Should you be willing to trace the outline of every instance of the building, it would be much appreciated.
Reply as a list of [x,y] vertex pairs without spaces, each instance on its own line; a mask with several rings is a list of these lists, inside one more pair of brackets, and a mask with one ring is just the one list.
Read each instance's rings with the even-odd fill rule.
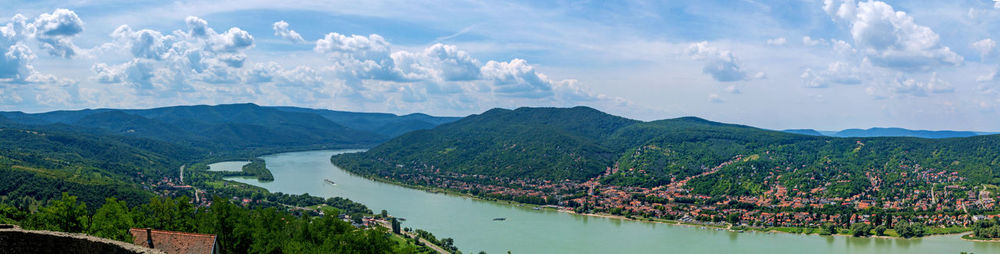
[[161,250],[168,254],[213,254],[218,253],[217,239],[216,235],[168,231],[137,228],[131,228],[130,232],[133,238],[133,243],[137,245],[154,249]]

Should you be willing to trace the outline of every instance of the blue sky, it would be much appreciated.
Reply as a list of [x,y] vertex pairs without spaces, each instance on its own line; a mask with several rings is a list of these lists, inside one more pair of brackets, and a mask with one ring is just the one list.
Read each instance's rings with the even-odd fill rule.
[[650,120],[692,115],[718,121],[739,123],[774,129],[811,128],[827,130],[859,127],[894,126],[917,129],[1000,130],[1000,53],[992,32],[1000,28],[1000,5],[992,1],[846,1],[842,0],[794,1],[433,1],[280,1],[0,1],[0,85],[0,110],[32,112],[102,107],[143,108],[183,104],[257,103],[263,105],[286,105],[354,111],[467,115],[497,107],[585,105],[636,119]]

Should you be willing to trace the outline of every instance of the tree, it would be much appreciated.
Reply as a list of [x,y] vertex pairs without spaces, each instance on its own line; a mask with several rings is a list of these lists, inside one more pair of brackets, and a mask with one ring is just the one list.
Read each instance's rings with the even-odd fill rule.
[[733,225],[737,225],[741,220],[741,215],[737,213],[733,213],[726,215],[726,221]]
[[821,226],[820,235],[832,235],[837,233],[837,229],[835,225],[831,223],[828,223]]
[[896,232],[902,237],[907,238],[916,237],[920,237],[924,236],[925,229],[923,224],[915,223],[901,222],[897,222],[895,228]]
[[218,235],[218,241],[220,249],[223,253],[244,253],[249,249],[250,237],[247,233],[245,228],[247,225],[243,222],[246,218],[245,211],[223,198],[215,197],[207,215],[207,225],[211,226],[210,232]]
[[441,247],[448,250],[453,250],[457,249],[454,245],[454,240],[451,238],[444,238],[440,240],[440,241],[442,245]]
[[88,214],[86,210],[86,205],[77,202],[77,197],[64,192],[61,199],[52,201],[51,205],[41,209],[39,213],[34,216],[34,221],[32,227],[36,228],[53,230],[57,231],[79,233],[84,232],[88,223]]
[[396,234],[400,234],[400,228],[401,224],[396,218],[392,218],[391,221],[392,232]]
[[386,218],[388,217],[388,213],[387,210],[382,209],[380,214],[381,216],[381,218]]
[[149,203],[143,205],[137,209],[135,217],[142,226],[156,229],[189,232],[195,230],[194,209],[190,202],[190,198],[184,196],[177,198],[168,198],[153,197]]
[[852,224],[850,228],[854,237],[864,237],[869,236],[872,234],[870,232],[872,228],[871,225],[864,223],[854,223],[856,224]]
[[283,244],[287,242],[288,238],[284,231],[290,218],[288,218],[274,208],[268,208],[264,209],[257,209],[252,211],[250,220],[253,224],[251,236],[253,240],[250,245],[250,252],[255,253],[279,253],[283,252],[281,248]]
[[132,240],[128,230],[135,224],[132,217],[124,201],[119,201],[115,198],[111,197],[106,199],[104,204],[97,210],[92,219],[91,224],[87,232],[94,236],[129,242]]
[[28,214],[20,210],[16,207],[6,204],[0,202],[0,224],[13,224],[24,219]]
[[888,228],[884,225],[880,225],[874,228],[874,230],[876,235],[880,236],[884,236],[887,229]]

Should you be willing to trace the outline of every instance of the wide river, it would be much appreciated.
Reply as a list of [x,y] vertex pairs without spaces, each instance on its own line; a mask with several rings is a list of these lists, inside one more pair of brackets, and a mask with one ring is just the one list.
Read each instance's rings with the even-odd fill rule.
[[[374,211],[387,210],[394,216],[406,218],[403,226],[428,230],[440,238],[451,237],[462,252],[513,253],[935,253],[1000,253],[1000,243],[980,243],[961,240],[958,235],[936,236],[910,240],[818,236],[775,233],[739,233],[694,227],[641,222],[577,215],[543,209],[539,210],[451,195],[422,191],[378,182],[352,175],[330,163],[330,157],[335,154],[359,150],[340,150],[336,151],[309,151],[263,156],[276,181],[264,183],[251,179],[234,178],[230,180],[261,186],[271,191],[293,194],[307,193],[324,197],[340,196],[365,204]],[[336,185],[326,184],[323,179],[335,181]],[[506,221],[493,221],[497,217],[506,217]]]

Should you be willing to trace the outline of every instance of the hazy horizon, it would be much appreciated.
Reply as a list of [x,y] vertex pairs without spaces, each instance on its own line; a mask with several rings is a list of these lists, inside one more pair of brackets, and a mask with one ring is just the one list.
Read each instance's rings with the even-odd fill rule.
[[9,8],[0,11],[0,110],[34,112],[90,108],[146,108],[177,105],[243,103],[305,107],[348,111],[459,116],[478,113],[493,108],[590,106],[609,113],[645,121],[690,116],[771,129],[808,129],[839,130],[851,128],[892,127],[920,130],[1000,131],[1000,78],[1000,56],[991,32],[1000,27],[1000,5],[992,1],[814,1],[686,1],[663,3],[625,2],[477,2],[455,1],[428,3],[380,1],[289,2],[249,1],[230,2],[0,1]]
[[[0,112],[21,112],[31,114],[47,113],[58,111],[71,111],[94,110],[108,109],[115,110],[137,110],[150,109],[164,107],[187,106],[213,106],[243,104],[252,104],[264,107],[298,107],[300,106],[280,105],[262,105],[250,102],[243,103],[205,104],[197,104],[171,105],[155,107],[114,108],[105,107],[70,109],[63,109],[33,112],[19,111],[6,111],[0,110]],[[805,130],[813,130],[821,133],[826,132],[836,132],[855,129],[861,130],[876,129],[890,129],[897,128],[914,131],[964,131],[982,133],[998,133],[998,131],[990,131],[955,129],[916,129],[892,126],[871,126],[869,127],[853,127],[841,129],[824,129],[823,127],[815,128],[797,128],[775,129],[768,129],[778,131]],[[711,121],[732,124],[748,125],[752,127],[763,128],[759,126],[755,126],[737,122],[726,122],[693,115],[666,118],[641,121],[652,121],[688,117],[696,117]],[[336,111],[366,113],[385,113],[394,114],[400,116],[411,114],[427,114],[423,112],[397,113],[370,111],[354,111],[331,109],[317,108],[309,108],[311,109],[331,110]],[[478,112],[467,115],[440,115],[428,114],[437,117],[465,117],[474,114],[479,114],[489,110]],[[496,107],[499,108],[513,110],[517,108],[512,108]],[[574,106],[569,106],[563,108],[576,107]],[[581,107],[586,105],[577,105]],[[308,108],[310,107],[299,107],[302,108]]]

